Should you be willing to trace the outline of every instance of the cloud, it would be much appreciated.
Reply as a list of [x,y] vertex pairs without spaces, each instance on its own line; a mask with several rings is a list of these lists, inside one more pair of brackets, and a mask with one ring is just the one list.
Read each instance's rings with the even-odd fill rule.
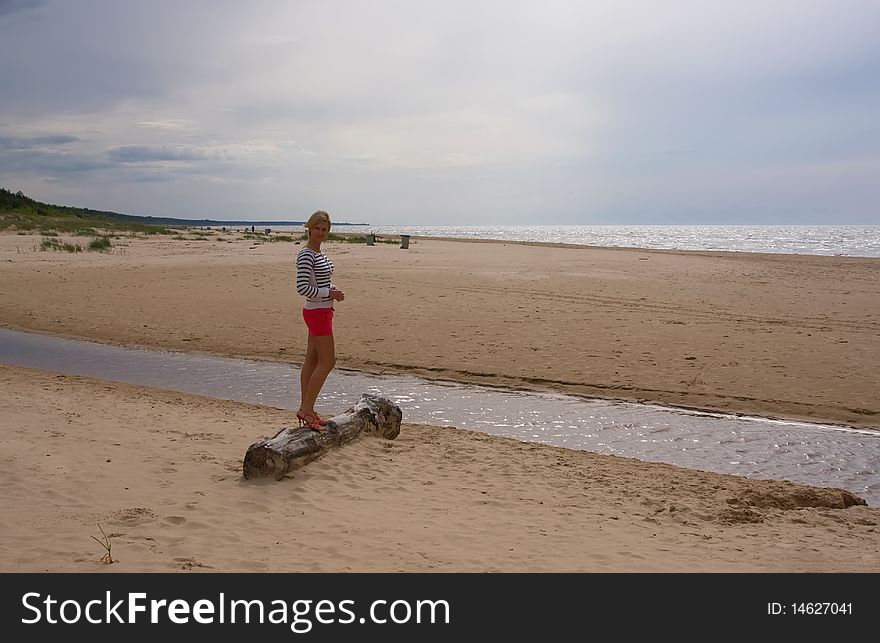
[[46,4],[48,0],[0,0],[0,17],[17,12],[36,8]]
[[0,150],[24,150],[49,146],[62,145],[80,140],[76,137],[68,135],[50,135],[46,136],[29,137],[25,138],[17,137],[0,136]]
[[[753,195],[741,201],[757,212],[782,212],[795,221],[806,199],[830,211],[844,193],[850,220],[874,218],[877,191],[840,167],[872,167],[880,158],[878,63],[880,42],[874,34],[880,11],[876,0],[776,0],[771,3],[627,0],[615,3],[559,0],[455,3],[327,0],[316,4],[267,0],[257,3],[175,2],[121,3],[110,0],[0,2],[0,57],[17,63],[0,66],[0,186],[12,175],[26,192],[62,203],[67,195],[93,194],[92,207],[115,207],[130,211],[149,205],[160,216],[180,201],[199,216],[240,216],[242,204],[285,213],[292,202],[349,208],[353,220],[533,221],[538,210],[547,222],[616,222],[686,211],[709,222],[740,216],[728,204],[732,195]],[[175,187],[152,195],[128,188],[159,179]],[[79,191],[64,193],[65,170],[77,177]],[[798,177],[810,182],[809,190],[797,187]]]
[[0,175],[5,175],[18,177],[34,175],[42,177],[53,177],[59,180],[66,180],[69,175],[81,176],[82,174],[107,169],[108,165],[107,161],[93,156],[69,153],[58,153],[42,150],[29,149],[25,150],[15,150],[9,153],[0,154]]
[[194,147],[180,146],[124,146],[109,150],[108,155],[112,161],[124,163],[136,163],[162,161],[198,161],[216,158],[216,156]]
[[81,141],[78,137],[66,134],[51,134],[38,136],[22,137],[0,136],[0,173],[20,176],[35,172],[40,175],[62,175],[70,173],[78,175],[98,169],[106,168],[107,162],[95,156],[76,149],[76,144]]

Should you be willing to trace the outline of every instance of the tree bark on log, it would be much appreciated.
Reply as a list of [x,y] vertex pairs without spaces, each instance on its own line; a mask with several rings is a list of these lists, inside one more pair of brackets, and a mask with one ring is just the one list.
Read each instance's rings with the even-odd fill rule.
[[320,433],[306,427],[283,428],[271,438],[263,437],[248,448],[243,461],[243,474],[245,478],[272,477],[278,480],[290,472],[320,457],[333,447],[339,447],[365,433],[392,440],[399,434],[402,415],[400,408],[385,398],[364,393],[354,406],[342,414],[328,419],[325,432]]

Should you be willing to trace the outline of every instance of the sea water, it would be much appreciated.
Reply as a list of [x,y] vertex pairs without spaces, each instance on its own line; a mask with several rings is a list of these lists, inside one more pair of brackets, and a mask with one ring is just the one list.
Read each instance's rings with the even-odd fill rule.
[[[498,225],[494,226],[402,225],[345,225],[334,227],[337,232],[398,236],[404,234],[416,237],[435,237],[554,243],[607,247],[624,247],[654,249],[795,254],[864,257],[880,257],[880,225]],[[277,227],[278,232],[287,231],[302,232],[302,227]]]

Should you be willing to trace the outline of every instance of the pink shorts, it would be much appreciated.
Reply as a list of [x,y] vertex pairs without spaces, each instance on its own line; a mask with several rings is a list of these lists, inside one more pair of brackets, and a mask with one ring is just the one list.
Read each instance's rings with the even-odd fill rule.
[[320,308],[316,309],[303,309],[303,317],[311,336],[325,336],[333,334],[332,325],[332,321],[334,314],[334,308]]

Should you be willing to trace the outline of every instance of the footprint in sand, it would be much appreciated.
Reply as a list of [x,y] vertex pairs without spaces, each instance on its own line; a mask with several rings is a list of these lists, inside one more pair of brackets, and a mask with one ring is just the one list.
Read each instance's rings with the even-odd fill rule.
[[109,515],[108,518],[110,522],[121,523],[130,526],[134,526],[155,521],[157,516],[151,509],[142,507],[134,507],[119,510]]
[[177,563],[180,568],[186,570],[197,568],[213,569],[211,566],[203,564],[192,558],[184,557],[178,557],[173,559],[175,563]]

